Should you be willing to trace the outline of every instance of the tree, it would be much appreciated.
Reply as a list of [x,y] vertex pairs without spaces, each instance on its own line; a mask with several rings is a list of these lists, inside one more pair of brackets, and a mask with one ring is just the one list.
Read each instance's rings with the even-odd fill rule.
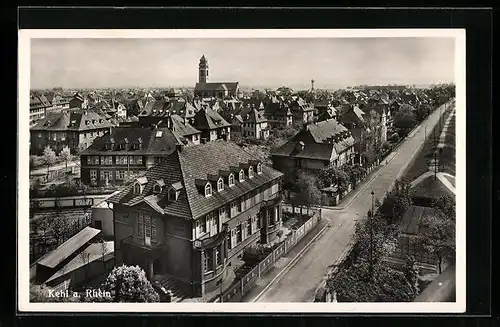
[[102,262],[105,268],[106,263],[105,258],[105,257],[108,253],[108,247],[105,239],[103,238],[99,240],[100,248],[100,252],[102,260]]
[[411,287],[413,295],[413,297],[416,297],[419,293],[420,292],[419,285],[419,271],[417,266],[416,265],[416,260],[414,256],[407,256],[404,267],[403,268],[403,272],[406,280]]
[[347,186],[349,182],[349,175],[342,169],[332,164],[320,170],[319,175],[319,179],[323,187],[328,187],[332,185],[337,185],[339,193],[342,194],[347,190]]
[[407,134],[409,130],[415,126],[417,122],[414,111],[414,109],[411,105],[403,104],[395,115],[394,118],[394,126],[404,131],[405,134]]
[[56,159],[56,155],[54,151],[52,150],[50,146],[47,145],[44,149],[42,157],[42,160],[43,164],[47,166],[47,180],[48,182],[49,174],[49,170],[51,165],[55,163]]
[[159,296],[147,278],[145,272],[138,266],[127,266],[123,265],[114,268],[108,276],[106,280],[101,286],[101,290],[110,292],[113,302],[159,302]]
[[299,191],[294,198],[293,201],[295,204],[304,205],[308,208],[309,213],[309,208],[313,205],[317,205],[321,204],[322,194],[318,187],[317,183],[317,179],[313,176],[305,172],[301,172],[298,176],[297,183],[297,187]]
[[254,267],[268,255],[271,253],[270,249],[261,245],[258,245],[254,246],[246,247],[243,252],[242,257],[242,261],[244,261],[246,266],[250,267]]
[[331,294],[336,293],[339,302],[408,302],[413,300],[413,291],[410,285],[406,282],[404,274],[383,264],[378,264],[372,272],[368,262],[364,261],[355,264],[346,269],[342,269],[338,274],[327,279],[327,288]]
[[345,165],[345,166],[341,168],[345,171],[349,178],[350,183],[354,186],[356,185],[358,181],[366,175],[366,169],[365,169],[358,164],[353,164],[355,165]]
[[71,153],[70,147],[66,146],[60,151],[59,157],[65,162],[66,174],[67,172],[68,166],[68,162],[72,161],[74,157]]
[[387,193],[384,199],[382,204],[379,209],[379,213],[390,223],[394,223],[400,220],[403,216],[406,211],[410,208],[412,201],[411,202],[410,184],[403,180],[396,180],[393,189]]
[[51,218],[52,218],[51,225],[52,233],[58,245],[63,243],[66,239],[69,233],[69,227],[67,222],[63,217],[59,216],[59,213],[55,213]]
[[419,230],[421,230],[418,241],[423,249],[437,258],[439,274],[443,269],[443,260],[448,260],[452,262],[455,260],[455,250],[456,246],[455,237],[455,209],[450,200],[445,197],[441,197],[435,202],[434,206],[435,214],[430,216],[423,217],[420,222],[420,226]]
[[418,122],[422,122],[424,119],[428,117],[431,112],[431,107],[428,105],[427,104],[423,104],[423,105],[418,106],[415,112],[416,117],[415,117]]

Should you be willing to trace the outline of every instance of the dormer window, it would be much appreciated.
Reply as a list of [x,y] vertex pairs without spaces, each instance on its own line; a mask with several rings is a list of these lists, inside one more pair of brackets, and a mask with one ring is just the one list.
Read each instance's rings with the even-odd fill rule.
[[103,123],[103,119],[99,119],[99,123],[102,124]]
[[177,192],[172,188],[170,188],[167,195],[168,199],[168,201],[176,201],[177,199]]
[[157,194],[161,193],[162,189],[160,185],[156,184],[153,187],[153,193]]
[[141,185],[139,183],[135,183],[133,189],[134,194],[138,195],[141,194]]
[[234,176],[232,173],[229,176],[228,181],[229,187],[234,186],[235,183]]
[[208,197],[212,195],[212,187],[210,183],[208,182],[205,187],[205,197]]
[[249,178],[253,178],[254,177],[254,173],[253,166],[250,166],[248,170],[248,174]]
[[257,172],[258,174],[262,174],[262,165],[260,162],[257,166]]
[[239,182],[243,182],[245,179],[245,174],[243,169],[241,169],[239,173]]
[[219,179],[217,183],[217,191],[220,192],[224,190],[224,181],[222,177],[220,178]]

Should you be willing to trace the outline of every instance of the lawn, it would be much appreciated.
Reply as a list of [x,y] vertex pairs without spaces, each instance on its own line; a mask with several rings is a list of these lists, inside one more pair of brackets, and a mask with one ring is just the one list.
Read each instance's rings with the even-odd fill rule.
[[[439,124],[437,124],[432,131],[427,131],[427,138],[423,146],[417,156],[409,166],[403,177],[409,181],[412,181],[426,172],[429,171],[428,166],[429,161],[432,159],[435,147],[434,146],[434,141],[433,137],[434,133],[439,136],[441,132]],[[443,157],[448,158],[444,160],[445,164],[446,171],[454,174],[454,169],[455,164],[454,155],[453,156],[453,160],[450,161],[449,149],[445,148],[443,151]],[[449,137],[454,139],[455,136],[454,131],[454,120],[453,118],[449,129],[450,133]],[[446,121],[447,114],[443,119]],[[453,153],[455,151],[453,145]],[[454,146],[454,140],[453,143]]]

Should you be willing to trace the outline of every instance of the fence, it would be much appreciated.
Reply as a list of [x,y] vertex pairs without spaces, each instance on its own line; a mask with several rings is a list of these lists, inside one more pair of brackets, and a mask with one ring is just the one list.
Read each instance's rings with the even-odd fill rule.
[[[290,251],[313,227],[317,225],[321,218],[320,210],[315,209],[308,209],[314,212],[313,216],[298,228],[286,237],[271,253],[239,280],[237,281],[228,289],[222,294],[222,302],[239,302],[246,293],[254,287],[255,283],[258,279],[272,268],[275,262]],[[221,302],[220,296],[213,299],[213,302]]]
[[99,202],[109,197],[111,193],[108,194],[94,195],[79,196],[57,197],[35,198],[30,199],[30,208],[35,209],[62,208],[69,208],[86,207],[90,207]]

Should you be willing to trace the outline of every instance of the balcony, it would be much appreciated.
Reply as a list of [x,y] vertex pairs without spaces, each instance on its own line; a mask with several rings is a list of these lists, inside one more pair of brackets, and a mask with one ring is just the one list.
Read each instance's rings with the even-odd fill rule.
[[282,194],[281,192],[277,192],[269,196],[265,196],[263,197],[262,206],[265,207],[271,207],[276,205],[281,202],[282,198]]
[[228,227],[226,223],[222,225],[222,230],[218,233],[213,236],[210,237],[208,233],[203,236],[200,238],[194,241],[193,246],[195,250],[201,250],[219,245],[220,244],[225,240],[228,232]]

